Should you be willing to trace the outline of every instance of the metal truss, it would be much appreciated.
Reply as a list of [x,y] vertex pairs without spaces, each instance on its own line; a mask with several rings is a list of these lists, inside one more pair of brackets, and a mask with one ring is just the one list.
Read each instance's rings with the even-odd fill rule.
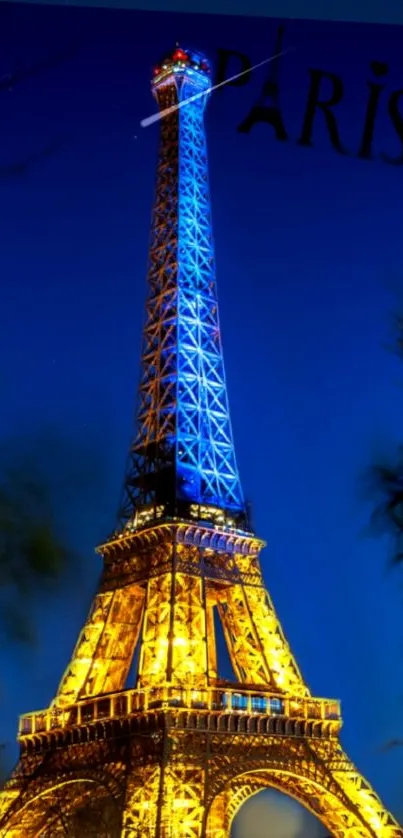
[[[264,788],[275,787],[295,798],[321,820],[333,838],[403,838],[403,831],[341,748],[339,739],[342,723],[339,702],[312,696],[296,663],[263,580],[259,558],[264,543],[239,523],[246,520],[231,436],[217,309],[203,116],[204,96],[163,118],[152,241],[137,438],[131,455],[122,520],[126,524],[98,549],[103,559],[102,577],[88,617],[50,708],[23,716],[19,723],[20,761],[0,794],[0,838],[229,838],[232,821],[244,800]],[[201,59],[178,50],[157,69],[153,88],[160,108],[171,107],[208,88],[208,72]],[[223,681],[218,674],[214,616],[219,615],[235,680]],[[135,683],[127,683],[135,653],[137,662]]]
[[161,120],[161,141],[157,175],[156,199],[152,224],[147,302],[142,355],[142,373],[137,421],[137,434],[130,458],[121,517],[123,523],[132,520],[135,509],[149,504],[162,503],[176,512],[181,502],[212,505],[245,516],[245,506],[235,458],[225,378],[217,299],[204,117],[206,96],[210,83],[206,65],[200,57],[187,54],[185,63],[169,57],[154,80],[153,90],[161,110],[196,97]]

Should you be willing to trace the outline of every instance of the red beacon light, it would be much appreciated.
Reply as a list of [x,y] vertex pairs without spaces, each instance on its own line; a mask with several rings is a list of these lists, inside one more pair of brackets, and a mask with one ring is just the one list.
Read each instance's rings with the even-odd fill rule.
[[172,57],[174,61],[185,61],[189,60],[187,55],[183,50],[177,49],[174,53]]
[[160,72],[160,68],[154,68],[153,73],[154,77],[155,76],[159,75]]

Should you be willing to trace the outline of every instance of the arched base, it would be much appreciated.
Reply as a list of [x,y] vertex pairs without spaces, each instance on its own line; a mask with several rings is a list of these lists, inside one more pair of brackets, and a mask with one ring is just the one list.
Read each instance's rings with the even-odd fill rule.
[[18,805],[14,813],[10,812],[10,817],[5,829],[0,830],[1,838],[45,838],[63,838],[67,835],[71,838],[111,838],[120,837],[122,815],[124,800],[122,793],[115,788],[111,788],[98,777],[72,777],[44,787],[36,794],[25,799],[23,792],[19,798]]
[[124,745],[89,742],[80,750],[72,748],[76,759],[72,770],[72,752],[57,749],[38,758],[24,757],[0,798],[4,813],[0,817],[0,838],[58,838],[67,834],[72,838],[91,838],[95,811],[96,828],[94,838],[172,838],[228,838],[234,817],[245,800],[265,788],[274,788],[294,798],[322,822],[333,838],[403,838],[403,830],[386,810],[373,790],[344,753],[337,740],[302,736],[298,737],[261,732],[239,732],[230,729],[231,716],[225,717],[226,729],[207,731],[206,715],[195,713],[194,718],[198,725],[190,728],[188,716],[183,716],[183,727],[179,727],[176,715],[172,717],[172,726],[167,729],[165,715],[153,718],[149,733],[132,735]]
[[342,792],[340,796],[310,778],[296,775],[289,771],[268,769],[248,772],[237,776],[225,786],[215,798],[208,812],[206,827],[206,838],[229,838],[233,820],[244,802],[254,795],[267,788],[272,788],[288,795],[301,804],[320,821],[333,838],[383,838],[387,836],[401,836],[402,832],[395,823],[382,822],[371,813],[371,801],[369,801],[367,823],[353,802],[347,803]]

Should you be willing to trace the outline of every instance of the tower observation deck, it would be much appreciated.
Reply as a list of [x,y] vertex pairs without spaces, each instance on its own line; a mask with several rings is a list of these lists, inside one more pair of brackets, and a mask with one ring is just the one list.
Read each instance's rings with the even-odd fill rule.
[[[264,544],[250,529],[236,463],[227,398],[218,311],[203,113],[211,84],[208,60],[188,50],[175,48],[154,69],[152,88],[161,115],[155,208],[153,213],[136,433],[130,453],[118,525],[112,536],[97,549],[102,559],[102,573],[92,606],[50,707],[21,716],[19,731],[20,759],[0,794],[0,838],[229,838],[233,819],[244,800],[264,788],[274,787],[296,798],[320,819],[333,838],[403,838],[403,831],[343,750],[339,738],[342,722],[338,700],[313,697],[294,659],[262,577],[259,555]],[[215,627],[220,620],[233,670],[233,680],[222,680],[218,671]]]

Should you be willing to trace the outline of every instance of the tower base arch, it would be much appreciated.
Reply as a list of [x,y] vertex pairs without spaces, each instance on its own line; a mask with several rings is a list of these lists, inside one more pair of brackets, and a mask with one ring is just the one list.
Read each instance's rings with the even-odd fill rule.
[[[272,767],[246,771],[235,776],[225,784],[212,801],[206,817],[206,838],[230,838],[231,827],[237,814],[244,803],[263,790],[272,789],[283,793],[299,803],[320,821],[333,838],[396,838],[401,835],[401,830],[393,819],[384,812],[378,799],[364,779],[354,770],[354,774],[345,770],[344,781],[334,775],[333,782],[329,783],[328,770],[323,766],[323,779],[319,770],[313,778],[311,767],[307,764],[300,764],[301,772]],[[346,793],[346,785],[350,786],[350,794]]]

